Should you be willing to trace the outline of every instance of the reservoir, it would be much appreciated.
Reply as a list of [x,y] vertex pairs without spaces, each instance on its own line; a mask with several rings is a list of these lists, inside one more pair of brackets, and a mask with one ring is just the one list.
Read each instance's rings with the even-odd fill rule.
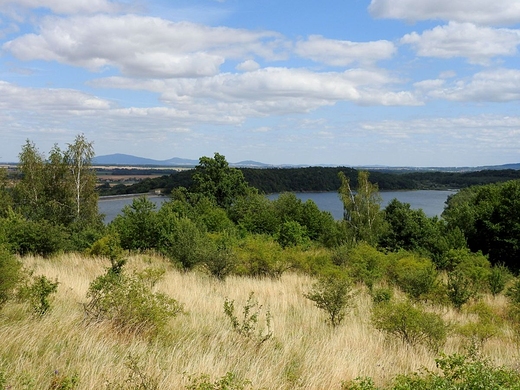
[[[440,216],[444,208],[448,196],[455,194],[456,191],[416,190],[412,191],[381,191],[380,193],[382,200],[381,207],[384,208],[391,200],[395,198],[401,202],[410,204],[412,209],[422,209],[428,217]],[[343,206],[337,192],[295,193],[295,195],[304,202],[310,199],[314,201],[320,210],[330,212],[336,220],[343,218]],[[105,214],[105,222],[109,223],[119,214],[124,206],[131,204],[135,196],[124,197],[102,198],[98,202],[100,213]],[[168,200],[167,196],[146,195],[148,199],[157,205],[158,209],[163,202]],[[277,198],[280,194],[271,194],[267,197],[272,200]]]

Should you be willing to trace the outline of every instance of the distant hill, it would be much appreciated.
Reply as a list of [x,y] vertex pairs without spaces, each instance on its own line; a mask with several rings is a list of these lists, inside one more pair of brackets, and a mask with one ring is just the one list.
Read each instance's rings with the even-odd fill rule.
[[[111,154],[109,155],[95,156],[92,161],[93,165],[116,165],[127,166],[125,165],[134,166],[166,166],[177,167],[181,166],[186,167],[193,167],[199,164],[199,160],[184,159],[175,157],[167,160],[157,160],[125,154]],[[263,168],[271,167],[271,165],[266,164],[249,160],[236,163],[229,163],[230,166],[237,167],[265,167]]]
[[[199,160],[185,159],[176,157],[166,160],[158,160],[146,158],[125,154],[112,154],[93,157],[93,165],[110,165],[133,166],[190,167],[194,167],[199,164]],[[491,166],[465,167],[410,167],[372,166],[356,166],[355,169],[364,169],[372,171],[401,172],[428,171],[449,172],[467,172],[485,170],[505,170],[509,169],[516,170],[520,170],[520,163],[507,164]],[[299,168],[310,167],[305,165],[297,165],[285,164],[276,166],[255,161],[250,160],[247,160],[235,163],[229,163],[230,166],[240,168]],[[320,167],[337,167],[333,165],[316,165]]]

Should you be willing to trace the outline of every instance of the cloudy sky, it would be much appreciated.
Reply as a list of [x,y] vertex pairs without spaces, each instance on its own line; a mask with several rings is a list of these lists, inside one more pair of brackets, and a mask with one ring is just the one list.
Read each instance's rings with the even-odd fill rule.
[[274,164],[304,164],[420,166],[474,166],[520,162],[520,0],[296,0],[0,0],[0,161],[16,161],[22,145],[30,138],[44,154],[56,143],[63,148],[81,132],[93,143],[97,155],[124,153],[156,159],[178,157],[194,159],[220,152],[231,162],[251,160]]

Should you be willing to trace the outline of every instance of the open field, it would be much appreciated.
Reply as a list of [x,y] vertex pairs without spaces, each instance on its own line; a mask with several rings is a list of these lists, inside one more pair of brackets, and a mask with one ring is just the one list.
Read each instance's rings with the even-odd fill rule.
[[[385,384],[397,374],[415,371],[423,367],[434,370],[437,354],[422,346],[409,346],[396,339],[387,339],[370,324],[372,303],[368,294],[360,286],[344,323],[334,329],[325,323],[325,314],[302,295],[309,290],[313,281],[311,277],[295,274],[285,274],[279,280],[230,277],[224,282],[219,282],[202,273],[177,271],[161,258],[148,256],[131,257],[128,267],[141,270],[149,266],[167,268],[164,279],[157,284],[156,288],[183,303],[186,313],[173,318],[164,331],[152,338],[131,334],[121,334],[107,323],[86,323],[83,307],[90,282],[104,271],[109,264],[108,260],[87,258],[79,255],[67,254],[50,259],[28,257],[23,259],[24,265],[60,283],[51,311],[42,318],[34,318],[27,307],[18,303],[7,303],[0,315],[0,370],[5,373],[8,385],[15,389],[46,389],[55,375],[78,376],[78,389],[126,388],[113,385],[127,383],[128,378],[137,371],[143,376],[158,381],[158,389],[182,389],[189,383],[188,376],[207,374],[214,380],[229,372],[250,380],[254,389],[340,389],[342,381],[351,380],[359,376],[370,376],[379,384]],[[272,314],[272,337],[262,343],[235,333],[224,313],[223,304],[226,298],[234,300],[239,313],[251,291],[266,311]],[[504,327],[499,334],[485,343],[482,353],[498,365],[516,366],[519,361],[518,346],[510,329]],[[452,323],[466,323],[470,317],[451,308],[431,308]],[[464,350],[464,341],[453,333],[442,350],[448,354]],[[498,312],[506,306],[505,298],[487,296],[483,299]],[[265,326],[261,313],[260,330]]]

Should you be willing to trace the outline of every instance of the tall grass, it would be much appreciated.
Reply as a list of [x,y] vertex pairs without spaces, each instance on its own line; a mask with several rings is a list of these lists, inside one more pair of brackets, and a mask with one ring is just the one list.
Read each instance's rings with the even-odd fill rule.
[[[109,266],[108,260],[87,258],[79,255],[66,254],[52,259],[29,257],[22,259],[24,265],[60,283],[51,311],[41,318],[32,317],[29,309],[20,303],[9,303],[0,313],[0,371],[4,372],[9,386],[14,389],[47,389],[54,375],[79,376],[78,389],[106,389],[108,383],[124,384],[131,373],[127,363],[133,358],[146,377],[156,380],[159,389],[182,389],[188,382],[188,375],[208,374],[212,378],[219,378],[230,372],[251,381],[254,388],[279,389],[339,389],[341,382],[361,376],[370,376],[379,384],[385,384],[396,375],[418,370],[422,367],[435,370],[435,353],[422,346],[411,347],[397,340],[390,340],[373,328],[370,321],[372,304],[370,296],[360,286],[344,322],[334,329],[325,323],[326,315],[304,297],[314,280],[306,275],[284,274],[279,280],[229,277],[222,283],[202,273],[177,271],[159,257],[136,256],[129,259],[128,268],[141,269],[151,266],[167,268],[166,276],[155,287],[184,304],[186,313],[172,319],[167,329],[154,338],[120,333],[108,323],[90,323],[85,320],[83,309],[89,284]],[[238,315],[252,291],[260,306],[271,313],[273,337],[262,343],[243,336],[234,331],[223,309],[224,299],[234,300]],[[511,366],[518,362],[518,347],[512,332],[505,325],[500,333],[485,344],[482,352],[497,364]],[[451,309],[431,307],[452,323],[463,323],[471,320],[471,316]],[[448,354],[461,351],[465,341],[454,333],[449,337],[444,350]],[[507,303],[501,296],[486,296],[485,301],[499,313]],[[261,314],[258,328],[265,326]]]

